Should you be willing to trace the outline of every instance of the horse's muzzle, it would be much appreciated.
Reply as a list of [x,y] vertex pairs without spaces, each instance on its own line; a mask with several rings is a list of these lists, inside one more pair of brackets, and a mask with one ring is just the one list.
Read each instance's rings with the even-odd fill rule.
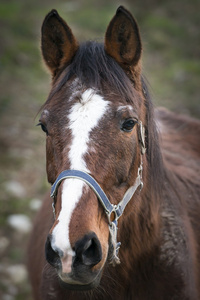
[[[85,290],[94,288],[98,286],[101,276],[101,270],[98,268],[94,268],[102,259],[102,250],[101,245],[98,238],[94,232],[89,232],[91,233],[87,234],[81,239],[76,242],[73,250],[74,250],[75,255],[70,258],[66,254],[64,258],[63,252],[58,249],[53,249],[51,241],[51,235],[48,236],[45,247],[46,259],[50,265],[57,269],[58,274],[60,278],[62,286],[69,289],[80,290]],[[66,267],[65,264],[66,260],[70,260],[70,265]]]

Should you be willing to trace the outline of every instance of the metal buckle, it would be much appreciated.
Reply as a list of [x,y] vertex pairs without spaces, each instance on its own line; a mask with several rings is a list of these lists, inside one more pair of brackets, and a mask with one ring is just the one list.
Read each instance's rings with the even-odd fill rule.
[[106,211],[107,216],[109,225],[111,225],[115,222],[113,221],[116,221],[118,220],[118,216],[116,212],[117,205],[113,205],[113,207],[112,211]]

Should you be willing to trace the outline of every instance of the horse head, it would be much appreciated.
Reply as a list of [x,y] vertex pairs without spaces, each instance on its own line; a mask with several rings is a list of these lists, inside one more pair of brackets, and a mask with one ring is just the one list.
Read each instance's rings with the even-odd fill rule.
[[[142,49],[140,36],[137,24],[131,14],[124,7],[119,7],[106,31],[104,44],[89,42],[79,45],[71,30],[64,20],[53,10],[46,16],[42,28],[42,51],[44,60],[52,75],[52,88],[48,98],[42,109],[39,125],[46,134],[46,161],[48,181],[53,185],[59,175],[66,170],[83,172],[80,174],[89,174],[89,178],[93,178],[107,198],[113,209],[108,217],[104,207],[99,199],[98,192],[82,179],[76,176],[62,177],[57,183],[54,192],[54,221],[46,241],[46,257],[48,262],[56,268],[61,281],[67,288],[76,289],[89,289],[98,286],[101,276],[106,264],[113,261],[113,250],[116,259],[117,250],[112,238],[110,227],[117,220],[119,232],[115,232],[115,239],[121,241],[120,230],[131,211],[140,204],[137,200],[140,195],[140,182],[136,184],[137,178],[145,177],[145,173],[138,173],[146,162],[145,153],[145,135],[144,130],[146,122],[145,92],[141,80],[141,55]],[[130,191],[133,186],[135,190],[128,196],[128,201],[124,204],[122,216],[118,219],[116,215],[116,208]]]

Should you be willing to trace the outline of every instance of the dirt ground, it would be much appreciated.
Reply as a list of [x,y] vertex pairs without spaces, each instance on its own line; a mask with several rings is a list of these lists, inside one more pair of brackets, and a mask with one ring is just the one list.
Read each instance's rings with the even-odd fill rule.
[[50,89],[50,78],[47,73],[42,62],[40,52],[40,28],[44,17],[52,8],[56,8],[72,28],[79,40],[88,39],[97,39],[101,41],[107,25],[114,14],[117,7],[121,4],[129,8],[136,18],[140,26],[144,47],[144,72],[150,83],[155,105],[165,106],[178,113],[185,113],[198,118],[200,114],[199,92],[200,78],[200,41],[199,36],[200,20],[199,16],[200,4],[199,0],[185,1],[178,0],[160,1],[156,0],[116,1],[94,1],[90,0],[64,1],[55,1],[23,0],[19,1],[11,0],[2,0],[0,4],[0,36],[1,40],[0,49],[0,186],[1,193],[0,198],[0,299],[5,300],[21,299],[32,300],[25,263],[27,241],[30,233],[33,219],[40,206],[45,192],[49,190],[49,186],[46,180],[45,163],[45,138],[39,129],[35,126],[38,122],[37,112],[47,96]]

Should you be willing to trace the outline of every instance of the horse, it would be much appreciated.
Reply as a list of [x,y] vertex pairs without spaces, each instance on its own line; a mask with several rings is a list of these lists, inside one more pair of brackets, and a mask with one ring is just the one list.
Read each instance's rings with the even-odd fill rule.
[[56,10],[52,10],[45,18],[42,27],[41,49],[44,60],[52,75],[52,87],[49,95],[41,110],[39,125],[46,136],[46,165],[48,182],[52,185],[51,195],[47,195],[36,217],[28,248],[28,269],[35,299],[47,300],[122,299],[127,300],[166,299],[200,299],[200,203],[199,199],[200,189],[199,174],[200,122],[194,118],[173,113],[164,108],[154,109],[146,80],[142,73],[142,43],[138,25],[130,12],[121,5],[107,27],[104,43],[89,41],[79,44],[67,23],[62,19]]

